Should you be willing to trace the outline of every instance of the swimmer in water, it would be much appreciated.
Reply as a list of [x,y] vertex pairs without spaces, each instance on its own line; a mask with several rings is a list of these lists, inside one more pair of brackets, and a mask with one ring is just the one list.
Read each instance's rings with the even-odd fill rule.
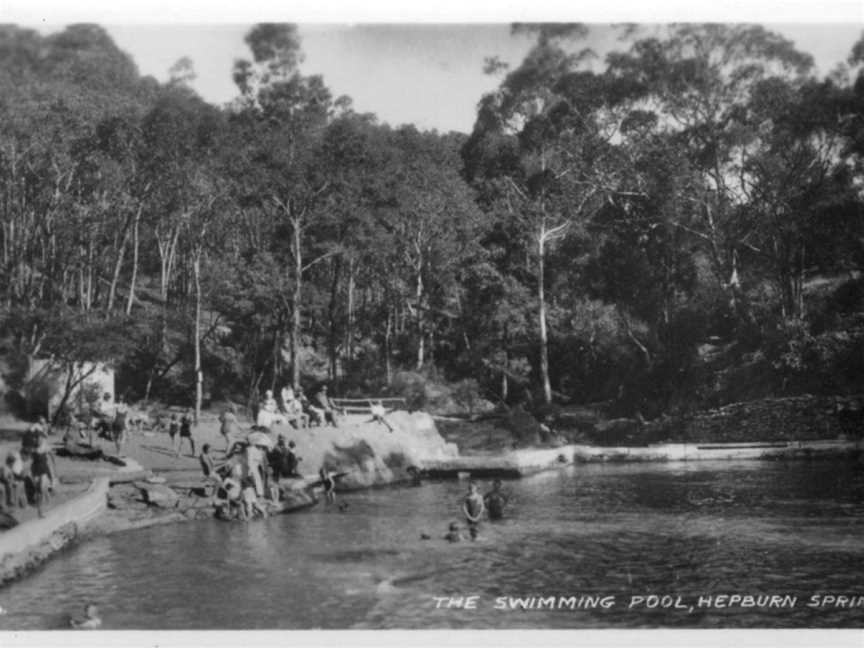
[[464,537],[460,530],[459,524],[456,522],[452,522],[449,526],[448,533],[444,537],[444,539],[451,543],[460,542],[464,539]]
[[85,616],[83,620],[71,619],[70,622],[71,627],[75,629],[95,629],[101,627],[102,622],[100,617],[98,615],[98,607],[92,603],[85,606]]
[[479,523],[485,511],[485,507],[483,497],[479,494],[476,482],[470,481],[468,492],[463,502],[462,510],[465,516],[468,526],[471,539],[476,541],[479,531]]
[[484,503],[490,520],[498,520],[503,518],[504,512],[504,508],[508,501],[509,497],[502,489],[502,483],[500,479],[495,479],[493,483],[493,489],[484,496]]

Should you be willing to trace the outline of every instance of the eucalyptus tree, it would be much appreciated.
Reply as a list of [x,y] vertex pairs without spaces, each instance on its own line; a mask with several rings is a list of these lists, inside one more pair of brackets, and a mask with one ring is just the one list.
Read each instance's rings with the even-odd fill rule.
[[573,49],[589,32],[584,26],[516,26],[513,31],[535,31],[538,40],[520,66],[506,76],[497,90],[481,99],[474,130],[464,149],[468,177],[479,187],[487,208],[513,220],[532,260],[537,311],[539,377],[545,402],[552,402],[552,389],[549,374],[549,349],[547,291],[547,255],[551,247],[590,220],[617,186],[618,176],[614,138],[617,130],[617,117],[610,109],[604,78],[585,68],[593,54],[588,48]]
[[253,207],[265,219],[275,223],[273,240],[261,241],[287,260],[286,269],[292,283],[290,341],[292,364],[291,380],[295,388],[299,387],[305,275],[317,264],[335,254],[335,249],[315,249],[310,232],[326,221],[325,200],[332,183],[328,170],[321,165],[320,149],[328,124],[349,106],[344,99],[334,99],[320,76],[303,76],[298,69],[302,56],[296,26],[288,24],[258,24],[246,35],[246,42],[254,56],[252,61],[242,60],[235,62],[234,79],[241,93],[232,120],[232,127],[243,131],[247,149],[235,153],[247,162],[244,178],[234,185],[241,191],[240,202]]
[[805,82],[812,68],[812,57],[795,49],[792,42],[757,25],[718,24],[683,24],[659,29],[659,34],[646,35],[638,30],[629,51],[612,53],[607,57],[609,74],[627,88],[632,98],[641,102],[644,110],[656,116],[656,127],[685,153],[692,169],[696,172],[695,182],[689,182],[683,197],[692,205],[673,224],[699,241],[720,286],[741,318],[753,322],[753,316],[742,287],[743,258],[755,250],[752,241],[754,222],[741,218],[740,207],[746,199],[748,160],[757,153],[762,143],[759,127],[749,107],[754,94],[767,80],[778,79],[795,86]]

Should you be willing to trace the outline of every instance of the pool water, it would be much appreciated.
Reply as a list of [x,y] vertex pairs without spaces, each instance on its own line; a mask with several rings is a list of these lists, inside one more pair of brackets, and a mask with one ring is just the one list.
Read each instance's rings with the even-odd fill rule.
[[[0,630],[60,628],[90,600],[98,604],[106,629],[515,628],[742,627],[864,627],[864,471],[858,462],[824,461],[575,466],[504,484],[511,497],[504,521],[482,524],[479,541],[450,544],[442,539],[449,522],[457,520],[466,482],[431,482],[419,487],[390,488],[340,495],[348,510],[320,504],[315,509],[246,524],[211,521],[159,526],[98,538],[68,549],[26,579],[0,590]],[[740,605],[745,595],[764,605]],[[722,596],[742,596],[734,606]],[[858,604],[837,605],[840,596]]]

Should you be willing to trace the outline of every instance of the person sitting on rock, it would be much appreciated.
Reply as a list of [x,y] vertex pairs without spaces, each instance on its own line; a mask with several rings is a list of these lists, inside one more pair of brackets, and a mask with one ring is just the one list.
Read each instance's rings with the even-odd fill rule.
[[101,627],[102,623],[101,619],[98,615],[98,609],[96,605],[90,603],[85,606],[84,619],[70,619],[70,626],[75,629],[95,629]]
[[308,421],[307,425],[323,425],[325,421],[325,416],[323,410],[315,406],[310,402],[301,389],[298,389],[297,396],[297,400],[300,402],[302,410],[307,417]]
[[205,443],[202,448],[202,452],[199,456],[199,460],[205,479],[206,480],[213,483],[217,486],[221,485],[222,480],[219,474],[217,467],[210,453],[210,444]]
[[264,399],[260,403],[256,419],[256,425],[260,427],[269,427],[274,424],[283,423],[284,419],[279,412],[277,402],[273,395],[273,390],[266,390]]
[[371,422],[377,422],[386,426],[389,432],[393,432],[393,428],[385,417],[387,412],[380,400],[370,403],[370,412],[372,416]]
[[295,396],[294,390],[289,385],[282,389],[281,395],[282,401],[282,409],[287,421],[291,423],[296,429],[308,427],[309,421],[309,415],[304,413],[302,404],[299,397]]
[[326,422],[331,423],[334,427],[338,427],[338,422],[336,418],[336,409],[329,397],[328,397],[326,385],[322,385],[320,389],[313,397],[314,405],[323,411],[323,415]]

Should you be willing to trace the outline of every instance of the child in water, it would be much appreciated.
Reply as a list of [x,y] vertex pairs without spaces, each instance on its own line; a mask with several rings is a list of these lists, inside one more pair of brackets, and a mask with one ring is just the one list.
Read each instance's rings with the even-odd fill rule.
[[444,539],[451,543],[461,542],[464,538],[460,530],[459,524],[456,522],[451,522],[449,526],[448,533],[444,537]]
[[70,626],[75,629],[95,629],[101,627],[101,619],[98,615],[98,607],[91,603],[85,606],[85,616],[82,620],[74,619],[70,619]]
[[485,507],[483,497],[479,494],[477,486],[472,480],[469,484],[468,492],[464,500],[462,509],[467,522],[471,539],[476,541],[479,531],[479,523],[485,511]]

